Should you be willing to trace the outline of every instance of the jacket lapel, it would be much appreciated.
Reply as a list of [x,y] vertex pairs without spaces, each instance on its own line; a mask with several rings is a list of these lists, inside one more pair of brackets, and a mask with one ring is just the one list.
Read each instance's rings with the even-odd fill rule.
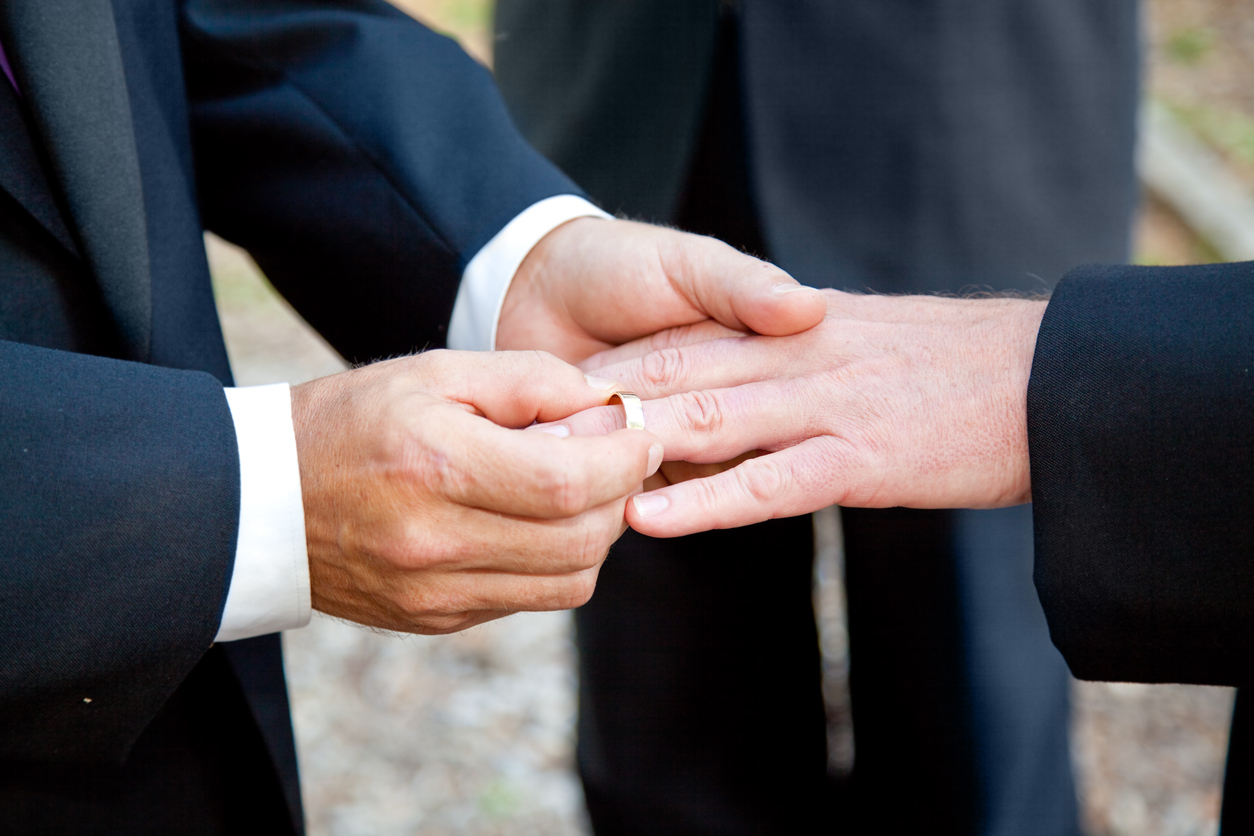
[[17,94],[5,81],[0,78],[0,186],[13,197],[66,248],[77,255],[78,250],[58,208],[53,190],[47,180]]
[[109,0],[1,0],[0,5],[0,35],[8,48],[9,58],[62,191],[87,262],[96,277],[130,359],[142,361],[148,359],[151,327],[151,281],[144,207],[133,125],[112,7]]

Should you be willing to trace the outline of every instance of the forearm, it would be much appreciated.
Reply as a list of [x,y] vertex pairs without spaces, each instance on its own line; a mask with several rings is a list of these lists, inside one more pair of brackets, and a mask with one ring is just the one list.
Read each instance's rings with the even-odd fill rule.
[[488,73],[449,39],[438,36],[384,2],[344,2],[294,8],[280,2],[189,2],[182,5],[182,26],[198,189],[206,225],[249,250],[284,296],[348,359],[359,362],[443,345],[463,269],[507,223],[539,200],[580,190],[517,135]]

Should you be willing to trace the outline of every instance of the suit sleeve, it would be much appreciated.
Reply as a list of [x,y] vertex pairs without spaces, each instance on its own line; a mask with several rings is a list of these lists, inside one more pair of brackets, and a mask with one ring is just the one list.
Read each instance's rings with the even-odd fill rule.
[[1254,263],[1175,268],[1085,267],[1071,272],[1059,286],[1047,310],[1038,338],[1028,397],[1029,436],[1036,533],[1036,584],[1054,640],[1078,678],[1234,685],[1254,685]]
[[144,728],[208,649],[218,627],[232,566],[239,510],[239,465],[233,425],[220,382],[212,376],[0,341],[0,365],[6,378],[0,393],[0,466],[6,494],[0,516],[0,760],[121,762]]
[[207,226],[249,250],[279,290],[348,359],[362,361],[443,344],[461,273],[475,253],[514,217],[539,200],[580,190],[517,135],[488,72],[448,39],[435,34],[381,0],[341,0],[309,5],[273,0],[185,0],[181,19],[200,203]]

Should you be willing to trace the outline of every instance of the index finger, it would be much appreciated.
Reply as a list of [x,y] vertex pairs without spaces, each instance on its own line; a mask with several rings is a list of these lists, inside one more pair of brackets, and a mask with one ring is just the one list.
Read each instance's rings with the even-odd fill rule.
[[[809,377],[756,382],[726,389],[698,390],[642,402],[646,429],[661,440],[668,461],[685,461],[704,464],[725,462],[753,450],[772,450],[800,442],[814,434],[816,404],[820,403],[814,392],[816,382]],[[602,435],[619,431],[626,424],[623,408],[610,406],[592,408],[552,423],[531,428],[539,435],[550,433],[568,434],[573,437]]]
[[710,318],[696,323],[667,329],[591,355],[579,363],[580,368],[589,371],[632,360],[662,349],[679,347],[717,339],[745,336],[746,332],[729,328]]
[[[843,500],[874,481],[875,473],[869,472],[853,447],[834,437],[816,437],[777,453],[744,461],[735,467],[712,476],[684,482],[635,496],[627,505],[626,516],[632,528],[651,537],[676,537],[707,530],[738,527],[774,518],[789,517],[811,512]],[[863,503],[875,507],[875,501]]]
[[658,350],[633,359],[596,369],[593,373],[599,378],[617,381],[621,390],[633,392],[643,398],[655,399],[693,390],[720,389],[787,376],[798,360],[797,347],[787,341],[805,339],[800,337],[783,337],[737,336]]

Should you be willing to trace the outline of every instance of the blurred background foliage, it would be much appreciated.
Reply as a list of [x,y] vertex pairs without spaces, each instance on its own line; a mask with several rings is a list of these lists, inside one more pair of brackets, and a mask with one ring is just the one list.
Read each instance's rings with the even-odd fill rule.
[[492,0],[391,0],[394,4],[438,31],[456,38],[468,52],[487,66],[491,66],[491,39],[493,4]]

